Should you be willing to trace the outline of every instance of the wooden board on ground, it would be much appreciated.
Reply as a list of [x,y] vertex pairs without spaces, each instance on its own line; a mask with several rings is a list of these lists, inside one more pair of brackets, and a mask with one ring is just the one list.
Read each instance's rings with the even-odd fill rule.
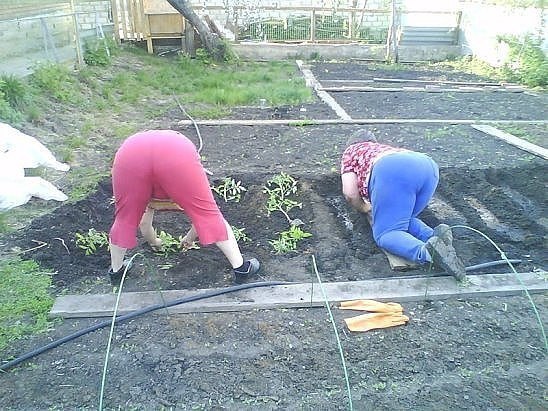
[[[173,306],[166,309],[160,309],[158,313],[178,313],[239,311],[259,309],[294,308],[319,307],[325,305],[324,292],[330,303],[359,299],[371,299],[381,301],[393,301],[402,303],[407,301],[429,301],[453,298],[472,298],[490,296],[514,295],[523,293],[525,288],[531,293],[547,292],[548,284],[545,279],[546,272],[534,272],[517,274],[495,274],[469,275],[464,283],[457,283],[453,277],[445,276],[441,277],[411,278],[405,277],[347,282],[322,283],[322,287],[317,283],[290,283],[258,288],[251,288]],[[117,296],[113,293],[94,295],[67,295],[58,297],[50,313],[52,317],[76,318],[81,317],[105,317],[112,316]],[[158,304],[162,306],[179,299],[193,297],[211,291],[224,292],[223,288],[212,290],[178,290],[122,293],[118,310],[118,316]]]
[[[468,119],[408,119],[401,118],[381,119],[377,118],[355,119],[347,119],[340,118],[336,119],[232,119],[210,120],[182,120],[178,121],[178,125],[182,126],[186,125],[201,126],[238,125],[247,126],[271,126],[275,125],[286,126],[330,125],[343,124],[353,124],[357,125],[364,124],[446,124],[457,125],[461,124],[470,125],[478,123],[478,120]],[[548,124],[548,120],[481,120],[481,124]]]
[[475,129],[485,133],[503,140],[510,144],[528,152],[548,160],[548,149],[539,146],[517,137],[511,134],[498,129],[492,126],[483,124],[472,124],[471,126]]

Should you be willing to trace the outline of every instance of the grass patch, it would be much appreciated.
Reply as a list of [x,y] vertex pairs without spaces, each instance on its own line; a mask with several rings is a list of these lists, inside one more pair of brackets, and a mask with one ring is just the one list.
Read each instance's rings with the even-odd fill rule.
[[96,190],[98,183],[109,176],[109,171],[107,170],[103,171],[91,168],[81,168],[71,171],[70,179],[74,182],[72,190],[68,195],[70,202],[75,202],[84,198]]
[[49,292],[51,284],[51,275],[41,270],[37,263],[33,261],[25,261],[18,259],[9,259],[0,262],[0,296],[2,303],[0,307],[0,352],[16,341],[29,335],[47,331],[52,323],[48,319],[48,314],[53,304],[53,299]]
[[495,126],[504,131],[517,137],[527,141],[545,148],[548,148],[548,125],[544,124],[532,125],[504,124],[499,124]]

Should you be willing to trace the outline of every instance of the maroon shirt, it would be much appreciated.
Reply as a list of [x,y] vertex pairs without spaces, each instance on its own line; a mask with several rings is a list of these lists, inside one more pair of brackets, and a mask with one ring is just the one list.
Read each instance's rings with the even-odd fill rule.
[[342,156],[341,165],[341,174],[352,172],[358,176],[358,186],[360,194],[363,198],[369,200],[368,186],[372,168],[376,161],[385,155],[397,152],[407,151],[406,149],[396,148],[388,145],[367,141],[353,144],[346,148]]

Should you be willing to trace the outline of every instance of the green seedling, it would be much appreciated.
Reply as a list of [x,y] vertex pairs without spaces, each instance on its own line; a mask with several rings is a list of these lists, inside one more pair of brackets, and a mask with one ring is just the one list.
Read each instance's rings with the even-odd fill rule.
[[169,233],[162,230],[158,233],[158,237],[162,242],[162,246],[154,250],[157,254],[162,254],[165,256],[181,251],[187,251],[191,249],[200,249],[200,247],[196,241],[187,247],[182,245],[183,236],[175,237]]
[[245,228],[238,228],[234,226],[231,226],[232,230],[237,241],[250,242],[251,240],[247,235],[245,232]]
[[293,224],[293,220],[288,214],[290,210],[296,207],[302,208],[302,204],[288,197],[297,193],[297,181],[291,176],[283,172],[279,173],[281,174],[275,176],[268,181],[264,187],[263,192],[268,194],[267,207],[268,215],[275,211],[281,212],[286,218],[290,224]]
[[292,225],[289,230],[281,232],[279,238],[274,240],[269,240],[269,242],[272,246],[276,254],[282,254],[297,250],[296,249],[298,244],[302,239],[307,238],[312,236],[312,234],[304,231],[298,226]]
[[243,192],[248,191],[245,187],[241,185],[241,181],[236,181],[230,177],[224,178],[222,183],[217,186],[212,186],[212,190],[214,191],[223,198],[225,202],[232,201],[239,202],[241,198]]
[[103,248],[108,248],[109,244],[109,240],[107,232],[100,232],[94,229],[95,228],[90,228],[86,234],[77,233],[75,234],[76,240],[76,244],[80,249],[84,250],[86,255],[90,255],[95,253],[98,249]]
[[162,246],[158,249],[154,251],[161,254],[165,256],[175,253],[181,250],[181,238],[177,238],[169,233],[162,230],[158,233],[158,237],[162,242]]

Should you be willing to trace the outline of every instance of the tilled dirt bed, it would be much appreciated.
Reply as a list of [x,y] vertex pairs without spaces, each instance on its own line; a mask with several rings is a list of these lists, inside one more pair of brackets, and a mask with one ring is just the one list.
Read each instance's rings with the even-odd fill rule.
[[[106,409],[350,409],[350,403],[335,335],[325,308],[178,315],[150,314],[116,327],[105,393]],[[323,282],[377,279],[406,275],[446,275],[424,266],[402,274],[391,270],[385,255],[374,244],[366,218],[349,209],[340,193],[339,159],[348,137],[362,125],[249,126],[200,126],[204,164],[213,174],[209,181],[216,187],[228,176],[246,187],[239,202],[216,199],[230,225],[244,229],[249,241],[240,241],[243,254],[261,260],[260,279],[299,282],[317,282],[312,265],[313,255]],[[355,334],[347,331],[342,320],[350,314],[333,309],[346,365],[354,410],[454,410],[540,410],[548,408],[546,385],[546,346],[532,303],[525,295],[460,300],[405,302],[404,309],[411,319],[407,326]],[[434,199],[422,216],[430,226],[443,222],[455,226],[455,246],[467,266],[501,259],[496,247],[470,227],[488,236],[509,258],[521,260],[515,267],[522,272],[542,271],[548,264],[546,190],[548,170],[546,161],[466,125],[384,124],[369,127],[381,141],[430,154],[440,165],[440,183]],[[75,245],[76,233],[109,230],[113,215],[110,181],[103,181],[94,194],[74,204],[63,204],[53,213],[35,220],[29,227],[1,240],[3,249],[24,250],[47,244],[25,254],[53,271],[54,293],[76,294],[113,292],[106,275],[109,259],[106,249],[88,256]],[[2,409],[85,409],[97,407],[108,332],[107,328],[83,336],[37,357],[1,377]],[[437,93],[433,92],[337,92],[332,95],[353,118],[388,118],[545,120],[547,95],[512,92]],[[215,246],[166,255],[154,253],[142,243],[130,253],[138,254],[124,286],[125,291],[221,288],[232,284],[231,269]],[[294,200],[303,205],[290,211],[291,218],[303,221],[302,229],[313,235],[301,242],[295,252],[275,254],[270,242],[289,226],[282,212],[267,213],[265,183],[284,171],[299,182]],[[394,77],[426,80],[479,81],[486,80],[455,72],[391,71],[369,70],[366,64],[317,63],[310,67],[320,82]],[[332,110],[320,101],[300,107],[236,109],[231,118],[336,118]],[[1,355],[5,360],[98,321],[91,318],[59,322],[50,333],[24,341]],[[189,222],[181,212],[160,212],[155,227],[178,237],[187,230]],[[195,127],[177,125],[179,118],[159,119],[161,126],[177,129],[198,143]],[[532,296],[539,316],[545,322],[547,308],[545,294]],[[546,125],[530,126],[537,141],[548,141]],[[507,266],[496,266],[473,274],[509,272]]]

